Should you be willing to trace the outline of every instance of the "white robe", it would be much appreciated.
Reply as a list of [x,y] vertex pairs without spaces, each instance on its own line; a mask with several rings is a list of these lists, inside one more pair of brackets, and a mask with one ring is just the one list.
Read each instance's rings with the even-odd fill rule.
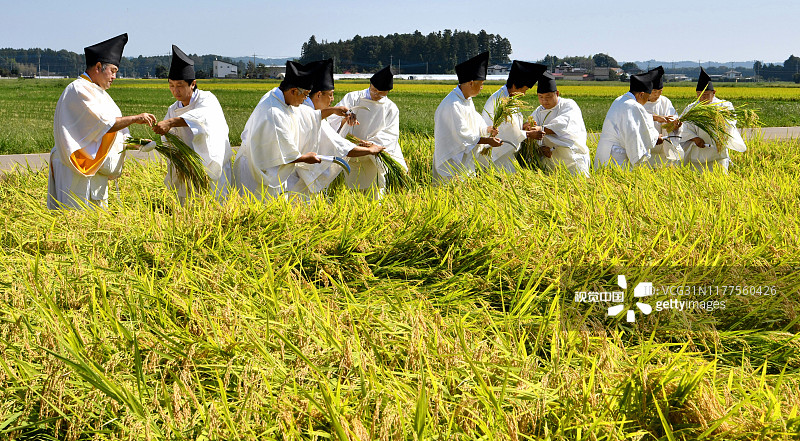
[[[718,152],[716,147],[712,142],[708,134],[703,130],[690,123],[684,123],[681,135],[681,142],[685,153],[684,158],[684,164],[691,166],[696,169],[701,170],[712,170],[718,167],[726,171],[730,161],[729,150],[744,152],[747,148],[736,126],[736,121],[728,121],[727,131],[730,135],[727,145]],[[711,103],[723,106],[732,110],[734,109],[733,105],[728,101],[722,100],[715,97]],[[696,137],[702,138],[706,145],[704,148],[697,147],[695,143],[690,140]],[[690,104],[684,112],[684,113],[694,105]]]
[[[210,188],[217,200],[223,200],[227,197],[232,176],[231,163],[232,151],[229,140],[229,129],[219,102],[213,94],[207,91],[195,90],[188,105],[184,106],[178,100],[169,107],[165,119],[181,117],[189,127],[175,127],[170,130],[194,150],[202,158],[206,172],[210,179]],[[187,197],[187,190],[186,183],[178,178],[174,168],[171,163],[164,183],[169,187],[176,189],[179,196],[183,198]]]
[[[343,170],[340,165],[324,161],[318,164],[298,164],[297,167],[299,175],[306,185],[306,192],[310,195],[325,190]],[[301,153],[314,152],[319,155],[334,156],[344,158],[356,146],[334,131],[329,124],[321,122],[318,143],[315,145],[311,143],[301,146]],[[302,104],[311,109],[315,109],[313,102],[308,97]]]
[[[503,170],[510,173],[516,172],[516,165],[515,154],[520,148],[522,143],[526,138],[526,134],[522,128],[524,121],[521,113],[512,115],[511,120],[505,122],[498,127],[498,137],[503,140],[511,142],[491,149],[491,153],[487,155],[478,155],[476,158],[481,166],[488,167],[492,166],[499,170]],[[493,124],[492,118],[494,114],[498,99],[509,97],[509,93],[506,84],[499,89],[499,90],[492,94],[485,104],[481,115],[488,127]]]
[[648,114],[642,105],[638,103],[632,93],[628,92],[614,100],[605,118],[595,157],[595,168],[610,164],[626,167],[647,163],[651,150],[656,144],[659,135],[654,126],[652,115]]
[[322,113],[301,105],[296,107],[286,104],[283,93],[279,88],[275,88],[263,96],[250,116],[241,135],[242,143],[237,153],[233,168],[234,181],[237,189],[244,196],[251,195],[260,200],[280,197],[289,198],[294,192],[303,198],[307,190],[305,183],[298,174],[297,164],[292,163],[302,155],[302,147],[309,142],[314,142],[318,139]]
[[455,87],[438,106],[435,113],[433,179],[444,181],[463,175],[471,176],[475,174],[475,157],[483,146],[479,145],[480,138],[488,135],[488,126],[475,108],[471,98],[465,98],[459,87]]
[[[360,124],[353,126],[346,125],[342,130],[342,137],[349,133],[360,139],[385,147],[384,151],[396,161],[408,172],[408,168],[399,144],[399,108],[387,96],[378,101],[372,100],[368,89],[347,93],[337,105],[350,108],[361,106],[368,108],[354,110]],[[386,186],[385,177],[387,170],[374,154],[347,158],[352,170],[347,176],[344,183],[350,188],[364,190],[369,190],[374,187],[378,189],[380,194]],[[340,128],[342,118],[337,116],[328,117],[330,126],[336,131]]]
[[554,132],[554,135],[545,134],[541,142],[544,146],[552,148],[552,158],[543,158],[544,165],[549,170],[553,170],[562,163],[574,176],[580,174],[588,177],[590,168],[590,155],[587,143],[587,133],[580,109],[575,100],[559,97],[557,103],[552,109],[546,109],[541,105],[531,114],[537,124]]
[[[66,87],[57,104],[54,116],[54,137],[55,145],[50,154],[47,207],[52,210],[66,207],[79,208],[86,204],[105,206],[108,196],[108,181],[120,176],[125,158],[124,141],[129,132],[127,128],[113,133],[107,132],[123,114],[108,93],[90,80],[85,73]],[[87,160],[86,164],[97,161],[94,165],[88,166],[81,172],[73,161],[82,158]]]
[[[683,157],[683,150],[680,144],[680,128],[676,129],[672,132],[668,132],[662,128],[662,124],[654,121],[654,126],[659,133],[664,136],[664,142],[653,147],[650,152],[651,156],[648,160],[648,164],[652,167],[659,167],[665,165],[680,165]],[[644,104],[644,108],[650,115],[669,116],[677,116],[677,112],[670,100],[664,96],[662,94],[656,102],[648,102]]]

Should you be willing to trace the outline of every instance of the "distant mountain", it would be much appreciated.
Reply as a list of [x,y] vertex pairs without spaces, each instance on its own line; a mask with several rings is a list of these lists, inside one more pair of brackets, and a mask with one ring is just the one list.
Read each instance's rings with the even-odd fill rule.
[[[285,65],[287,60],[295,60],[301,58],[298,56],[292,56],[294,57],[272,58],[263,58],[255,57],[255,60],[256,65],[263,64],[267,66],[274,65]],[[254,61],[254,56],[244,56],[242,57],[235,57],[231,58],[236,62],[241,62],[246,63]]]

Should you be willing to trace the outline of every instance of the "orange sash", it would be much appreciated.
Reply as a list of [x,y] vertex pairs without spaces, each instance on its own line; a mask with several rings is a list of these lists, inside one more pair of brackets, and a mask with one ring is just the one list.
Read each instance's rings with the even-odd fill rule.
[[110,148],[116,138],[117,132],[111,132],[105,134],[102,139],[101,144],[94,159],[85,154],[82,150],[78,150],[70,155],[70,160],[79,172],[87,176],[93,175],[100,167],[107,156]]

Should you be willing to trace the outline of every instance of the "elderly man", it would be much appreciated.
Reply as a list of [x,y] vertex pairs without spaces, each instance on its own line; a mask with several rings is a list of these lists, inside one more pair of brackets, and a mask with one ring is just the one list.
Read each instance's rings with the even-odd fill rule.
[[[653,89],[648,100],[644,105],[645,110],[653,116],[654,126],[664,139],[663,143],[654,147],[650,152],[649,165],[655,168],[667,165],[680,165],[683,155],[683,150],[679,144],[681,124],[676,111],[670,100],[662,95],[664,84],[663,78],[664,70],[661,65],[654,69],[656,73],[653,79]],[[674,125],[672,132],[668,132],[664,127],[668,122]]]
[[[231,163],[232,151],[229,139],[229,129],[219,101],[211,92],[199,90],[196,84],[194,62],[177,46],[173,45],[171,65],[168,78],[170,91],[176,100],[168,109],[165,119],[154,126],[155,133],[163,135],[170,131],[179,137],[201,157],[211,184],[210,189],[217,200],[222,201],[227,197],[229,189],[229,181],[232,177]],[[192,189],[187,187],[187,182],[179,178],[174,166],[170,165],[164,184],[176,190],[182,206]]]
[[488,126],[481,116],[475,109],[472,99],[480,93],[487,74],[489,53],[485,52],[455,66],[459,84],[442,101],[435,111],[433,177],[435,181],[446,181],[462,176],[471,176],[475,174],[475,156],[485,147],[499,147],[503,141],[496,137],[498,132],[496,128]]
[[116,78],[124,47],[128,40],[127,33],[85,48],[86,70],[79,78],[68,85],[60,97],[54,114],[54,135],[55,145],[50,154],[50,168],[47,205],[49,209],[78,208],[107,205],[109,180],[120,176],[125,158],[124,142],[130,124],[156,124],[156,118],[148,113],[125,117],[106,91]]
[[[523,129],[524,123],[521,112],[511,116],[511,120],[503,123],[498,128],[498,137],[505,141],[501,147],[494,148],[476,158],[483,167],[492,167],[510,173],[515,173],[515,154],[520,148],[524,140],[533,137],[534,132]],[[504,98],[517,95],[523,95],[534,86],[541,75],[548,68],[544,65],[514,60],[506,83],[487,100],[484,106],[482,116],[487,125],[491,125],[498,101]]]
[[541,141],[540,150],[545,168],[551,171],[560,166],[564,166],[574,175],[589,176],[590,162],[589,150],[587,146],[587,133],[581,111],[577,104],[574,100],[562,97],[558,90],[554,76],[548,72],[544,72],[538,81],[537,95],[540,105],[532,114],[535,124],[532,128],[533,138]]
[[[747,148],[736,126],[736,121],[728,121],[726,129],[728,137],[726,146],[716,146],[705,131],[690,123],[685,123],[681,136],[681,142],[685,153],[683,162],[697,170],[704,171],[718,169],[727,172],[730,161],[729,150],[744,152]],[[714,86],[706,72],[702,68],[696,88],[696,92],[700,102],[722,106],[734,111],[734,106],[730,102],[716,98]],[[692,107],[691,103],[687,110]]]
[[280,85],[264,95],[249,118],[241,135],[242,144],[237,154],[233,169],[235,185],[243,196],[251,196],[263,201],[280,197],[288,199],[292,196],[307,197],[306,185],[299,175],[297,166],[301,164],[319,164],[321,160],[314,151],[304,151],[304,146],[318,142],[322,120],[332,114],[346,115],[346,108],[328,108],[321,110],[314,110],[301,105],[309,95],[317,70],[298,63],[287,61],[285,78]]
[[605,118],[595,157],[595,169],[608,164],[628,168],[648,163],[650,152],[655,146],[662,143],[663,139],[654,126],[652,115],[648,114],[644,107],[653,88],[653,79],[657,74],[654,70],[643,74],[631,76],[629,92],[616,99],[612,104]]
[[[409,170],[399,144],[399,110],[396,104],[387,96],[393,88],[393,75],[391,67],[387,66],[370,77],[370,84],[367,89],[347,93],[337,105],[353,109],[359,124],[342,127],[342,119],[336,117],[330,118],[330,125],[337,130],[341,129],[344,136],[348,133],[364,141],[362,147],[374,149],[380,147],[407,171]],[[351,167],[351,171],[344,182],[348,188],[358,190],[378,200],[385,193],[387,168],[374,154],[369,156],[348,157],[348,161]]]
[[[330,124],[322,123],[318,144],[314,146],[306,146],[321,155],[329,157],[341,157],[358,158],[370,155],[376,155],[385,149],[384,147],[365,141],[358,146],[343,138]],[[317,72],[309,97],[303,103],[312,109],[321,110],[330,107],[334,98],[333,60],[329,59],[309,63],[308,65]],[[319,193],[327,188],[343,169],[339,164],[327,161],[319,164],[305,164],[298,167],[300,175],[306,183],[308,194]],[[329,120],[335,119],[339,121],[346,120],[351,123],[355,123],[354,118],[339,118],[332,115]]]

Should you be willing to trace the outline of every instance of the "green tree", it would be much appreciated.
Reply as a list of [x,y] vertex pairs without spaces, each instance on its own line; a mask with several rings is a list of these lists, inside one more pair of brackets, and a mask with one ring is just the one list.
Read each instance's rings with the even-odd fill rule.
[[628,74],[636,73],[640,70],[639,66],[635,63],[631,62],[625,62],[621,67],[624,72]]
[[158,78],[167,78],[169,74],[169,69],[163,65],[157,65],[155,69],[155,77]]
[[617,62],[614,58],[607,54],[602,53],[598,53],[592,57],[595,66],[600,67],[605,67],[618,68],[619,66]]

